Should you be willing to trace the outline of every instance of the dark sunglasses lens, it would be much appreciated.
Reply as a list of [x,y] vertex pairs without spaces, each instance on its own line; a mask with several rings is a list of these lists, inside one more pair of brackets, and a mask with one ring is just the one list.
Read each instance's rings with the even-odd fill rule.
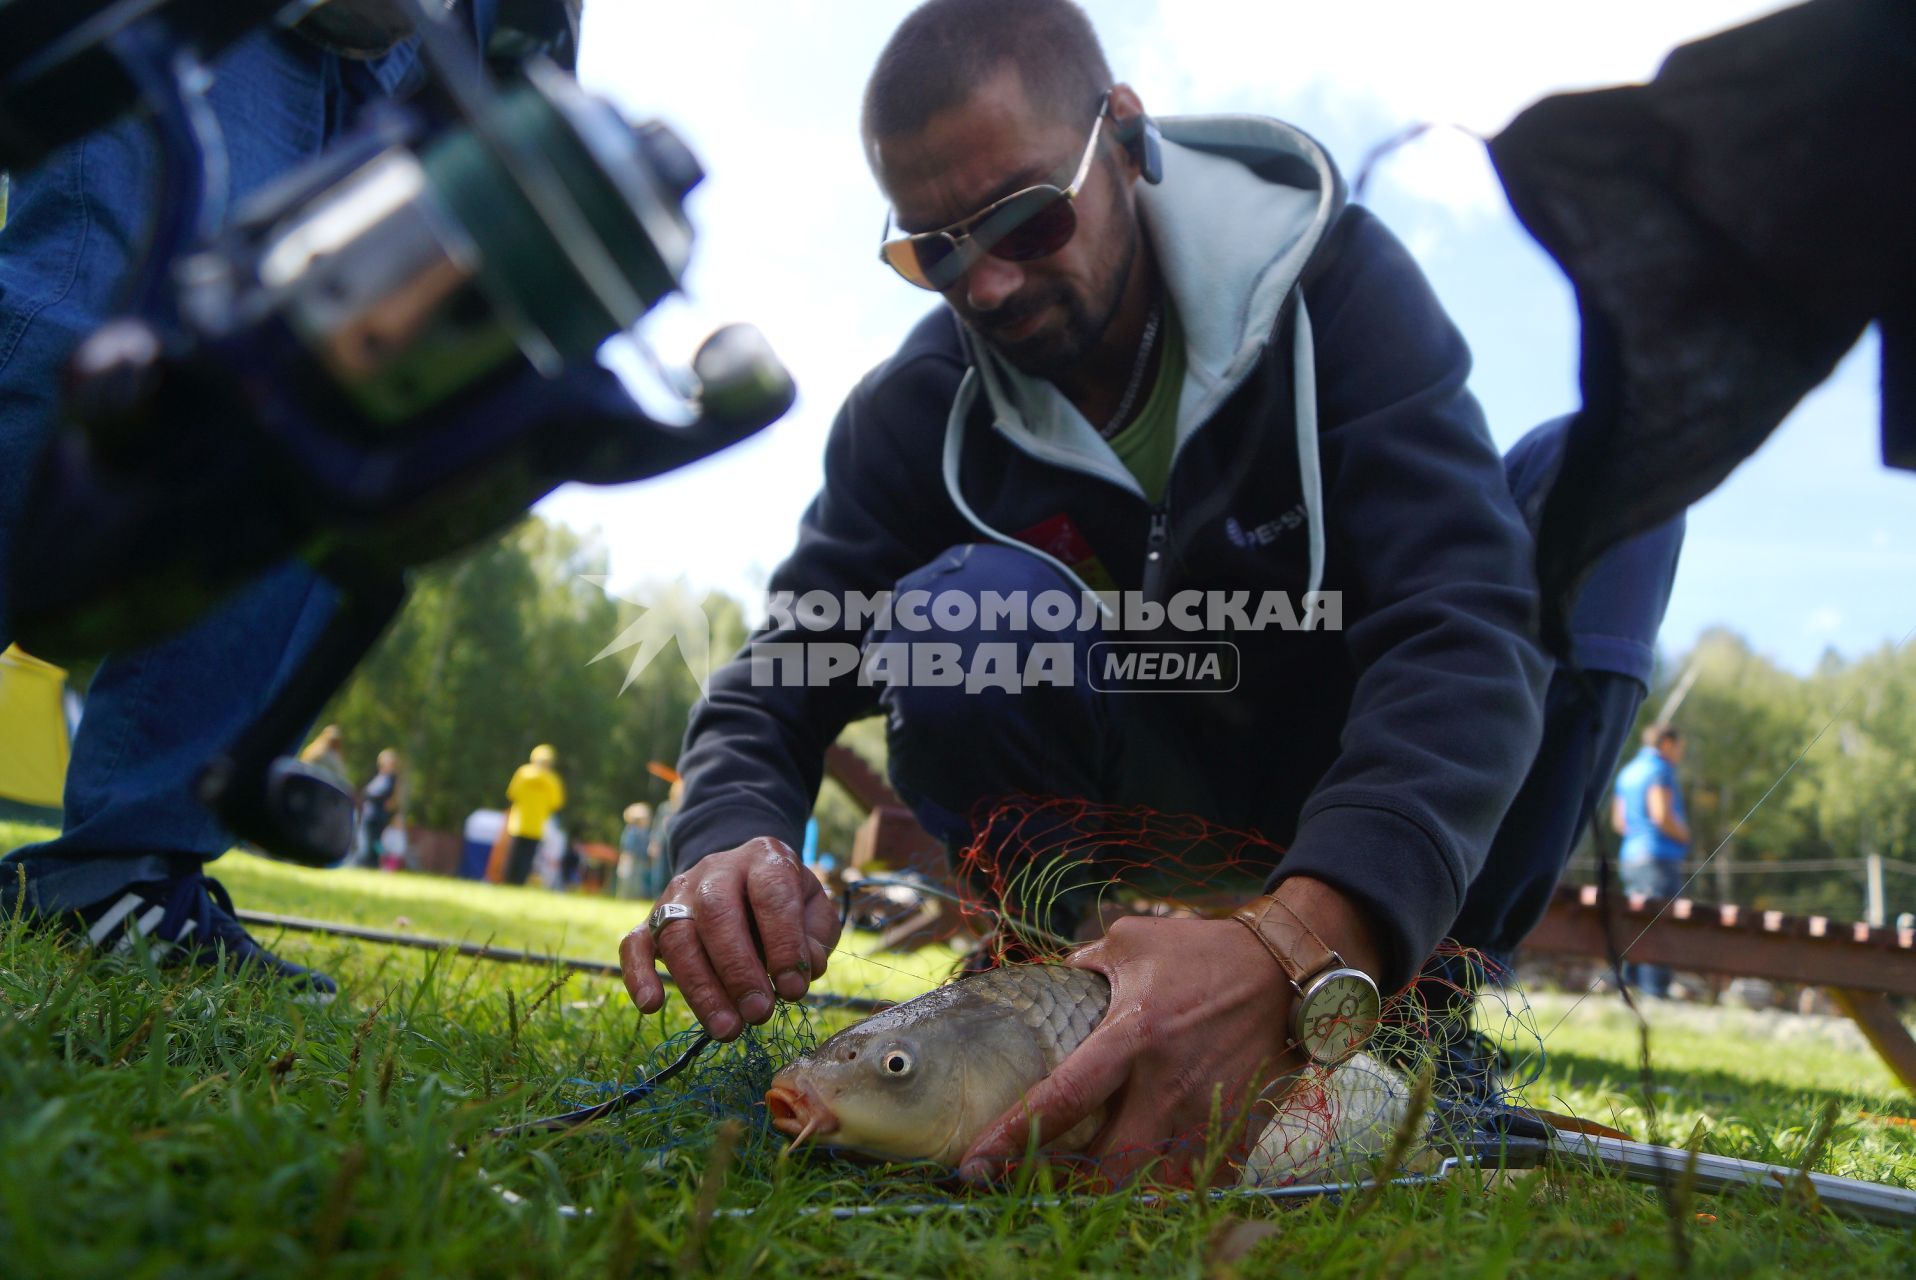
[[990,250],[993,255],[1005,260],[1022,262],[1045,257],[1058,252],[1071,240],[1076,228],[1075,204],[1054,189],[1043,195],[1034,197],[1034,203],[1041,202],[1020,223],[1000,237]]
[[885,261],[907,281],[921,288],[939,290],[949,285],[963,271],[963,261],[952,238],[942,233],[932,234],[889,241],[881,247]]
[[933,234],[914,239],[910,244],[921,278],[930,287],[941,288],[961,272],[956,243],[948,234]]

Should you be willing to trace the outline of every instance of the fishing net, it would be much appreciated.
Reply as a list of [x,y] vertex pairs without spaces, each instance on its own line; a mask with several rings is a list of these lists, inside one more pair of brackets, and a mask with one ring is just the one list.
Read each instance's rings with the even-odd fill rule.
[[[1003,964],[1051,962],[1126,916],[1219,916],[1257,894],[1283,849],[1253,831],[1224,828],[1193,816],[1066,800],[1018,799],[985,814],[945,882],[879,876],[845,887],[841,899],[849,918],[875,923],[918,908],[908,897],[950,905],[962,925],[952,943],[909,954],[878,952],[878,933],[849,928],[831,962],[832,994],[804,1005],[782,1004],[773,1020],[729,1045],[715,1045],[611,1121],[619,1143],[668,1165],[679,1151],[705,1151],[718,1121],[740,1121],[734,1158],[741,1173],[769,1176],[789,1141],[771,1128],[763,1098],[774,1074],[827,1036],[889,1002],[907,999],[960,972],[979,972]],[[1418,982],[1385,1001],[1382,1023],[1363,1054],[1335,1068],[1307,1067],[1255,1106],[1250,1121],[1261,1134],[1243,1163],[1245,1182],[1267,1187],[1363,1177],[1386,1159],[1409,1171],[1430,1165],[1476,1118],[1537,1078],[1542,1068],[1541,1040],[1533,1015],[1509,977],[1470,952],[1447,946]],[[869,1203],[886,1197],[949,1193],[949,1169],[862,1164],[842,1168]],[[662,1042],[636,1070],[638,1080],[655,1076],[688,1051],[696,1033],[688,1031]],[[630,1085],[577,1081],[580,1102],[599,1101]],[[830,1151],[806,1151],[797,1158],[831,1162]],[[1205,1135],[1193,1133],[1178,1141],[1201,1145]]]

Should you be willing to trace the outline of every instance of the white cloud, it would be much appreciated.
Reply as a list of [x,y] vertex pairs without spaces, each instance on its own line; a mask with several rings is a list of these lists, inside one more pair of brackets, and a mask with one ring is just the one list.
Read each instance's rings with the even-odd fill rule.
[[1833,635],[1841,628],[1844,621],[1844,615],[1841,610],[1825,604],[1813,610],[1805,621],[1805,630],[1814,635],[1824,636]]

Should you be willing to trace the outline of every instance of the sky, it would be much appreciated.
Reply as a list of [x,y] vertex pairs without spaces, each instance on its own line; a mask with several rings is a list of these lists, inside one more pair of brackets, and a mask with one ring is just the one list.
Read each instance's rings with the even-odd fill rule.
[[[875,257],[887,207],[860,155],[856,119],[864,81],[888,34],[913,5],[902,0],[712,0],[670,6],[621,0],[588,3],[580,78],[633,117],[666,119],[693,145],[709,175],[688,204],[699,238],[685,291],[642,324],[639,335],[669,361],[684,362],[706,331],[735,319],[758,324],[797,379],[801,397],[791,414],[754,439],[694,466],[635,486],[561,489],[538,510],[603,540],[613,583],[630,595],[673,580],[757,600],[819,483],[822,446],[839,401],[937,299],[900,282]],[[1547,93],[1648,79],[1671,47],[1779,7],[1745,0],[1377,0],[1340,5],[1214,0],[1090,0],[1086,5],[1118,78],[1131,82],[1154,115],[1235,112],[1280,116],[1316,136],[1352,177],[1373,145],[1415,122],[1443,124],[1378,167],[1365,201],[1409,246],[1474,349],[1474,388],[1500,447],[1576,405],[1576,324],[1570,287],[1509,213],[1479,140]],[[1885,471],[1878,455],[1878,363],[1869,337],[1749,462],[1695,509],[1660,643],[1674,655],[1710,625],[1729,625],[1778,662],[1806,672],[1828,647],[1851,657],[1904,638],[1916,624],[1916,474]]]

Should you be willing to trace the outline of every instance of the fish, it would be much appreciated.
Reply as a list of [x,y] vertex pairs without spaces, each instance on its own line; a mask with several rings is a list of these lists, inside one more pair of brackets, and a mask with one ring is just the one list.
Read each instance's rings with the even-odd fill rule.
[[[963,977],[848,1026],[775,1074],[764,1099],[773,1127],[799,1145],[809,1141],[884,1161],[932,1163],[954,1168],[983,1131],[1059,1065],[1101,1023],[1110,1003],[1109,981],[1100,973],[1059,964],[1012,964]],[[1260,1103],[1253,1122],[1262,1126],[1241,1168],[1241,1186],[1279,1186],[1352,1174],[1384,1152],[1410,1112],[1410,1086],[1403,1076],[1362,1051],[1335,1068],[1300,1071]],[[1048,1152],[1081,1153],[1102,1127],[1103,1114],[1094,1114],[1047,1146]]]

